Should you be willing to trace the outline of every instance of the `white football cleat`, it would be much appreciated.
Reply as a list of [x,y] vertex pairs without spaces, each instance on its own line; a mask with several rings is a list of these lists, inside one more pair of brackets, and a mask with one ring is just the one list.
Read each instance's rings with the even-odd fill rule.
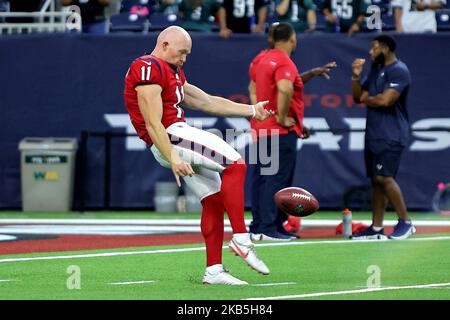
[[250,233],[250,237],[251,241],[257,242],[255,241],[261,241],[263,236],[263,234],[260,234]]
[[215,265],[207,268],[203,278],[203,284],[211,284],[218,285],[216,284],[227,285],[247,285],[249,284],[245,281],[240,280],[234,277],[221,265]]
[[235,234],[231,240],[229,244],[229,248],[235,255],[243,258],[251,268],[260,273],[265,275],[269,275],[270,271],[263,261],[259,259],[257,255],[253,244],[250,239],[250,234]]

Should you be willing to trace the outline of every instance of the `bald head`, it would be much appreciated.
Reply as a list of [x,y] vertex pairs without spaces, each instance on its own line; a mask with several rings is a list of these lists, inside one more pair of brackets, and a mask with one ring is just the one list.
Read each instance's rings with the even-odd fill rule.
[[192,46],[192,41],[190,36],[188,32],[184,29],[180,27],[176,26],[171,26],[161,31],[158,37],[156,45],[154,50],[152,54],[159,58],[168,62],[175,65],[181,65],[186,61],[186,56],[190,53]]
[[161,31],[157,39],[157,45],[163,43],[164,41],[171,42],[180,42],[185,41],[191,43],[191,38],[188,32],[184,29],[178,26],[171,26]]

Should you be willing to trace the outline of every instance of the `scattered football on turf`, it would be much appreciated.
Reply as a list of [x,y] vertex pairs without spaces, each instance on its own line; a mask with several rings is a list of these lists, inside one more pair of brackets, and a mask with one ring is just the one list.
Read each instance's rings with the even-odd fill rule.
[[274,197],[274,200],[278,208],[284,212],[289,215],[300,217],[308,216],[315,212],[319,209],[319,203],[315,197],[311,193],[304,189],[296,187],[289,187],[281,190],[276,193]]

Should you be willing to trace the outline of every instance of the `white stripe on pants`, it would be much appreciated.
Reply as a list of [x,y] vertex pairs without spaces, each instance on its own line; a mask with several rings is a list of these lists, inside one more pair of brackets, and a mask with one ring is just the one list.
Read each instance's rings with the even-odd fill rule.
[[[241,155],[222,139],[212,133],[190,126],[184,122],[179,122],[173,124],[166,129],[167,133],[171,136],[172,143],[183,161],[190,163],[196,173],[192,177],[186,176],[182,178],[190,190],[197,195],[200,200],[210,195],[220,192],[221,186],[221,179],[219,174],[224,170],[227,164],[231,164],[240,159]],[[171,168],[169,163],[160,152],[153,144],[151,150],[156,160],[164,167]],[[218,160],[223,158],[226,162],[226,164]]]

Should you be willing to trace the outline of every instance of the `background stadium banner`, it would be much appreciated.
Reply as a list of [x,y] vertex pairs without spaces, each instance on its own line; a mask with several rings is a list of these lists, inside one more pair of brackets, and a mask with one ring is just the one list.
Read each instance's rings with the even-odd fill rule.
[[[0,127],[0,208],[17,208],[21,207],[19,141],[25,137],[80,137],[81,130],[96,131],[133,132],[123,104],[123,79],[131,60],[154,48],[155,36],[132,35],[89,36],[85,35],[30,35],[0,37],[0,104],[1,108]],[[338,131],[334,129],[359,129],[364,127],[365,108],[351,101],[351,62],[358,57],[365,57],[369,66],[368,52],[373,34],[358,35],[350,39],[343,35],[300,35],[297,49],[293,57],[301,71],[335,60],[339,68],[331,72],[332,79],[316,78],[305,86],[306,125],[316,129],[332,129],[334,132],[319,132],[300,144],[294,185],[304,187],[317,196],[322,206],[340,208],[343,193],[353,186],[366,185],[363,157],[363,133]],[[450,61],[446,52],[450,52],[450,34],[432,35],[395,35],[398,45],[398,56],[409,66],[413,80],[409,102],[412,127],[418,129],[450,127],[450,81],[448,76]],[[188,81],[203,88],[207,92],[247,103],[248,66],[253,57],[266,46],[265,36],[234,35],[230,40],[224,40],[215,35],[193,35],[193,48],[185,67]],[[432,132],[415,132],[403,158],[398,178],[409,208],[429,209],[438,182],[450,182],[450,131]],[[155,181],[173,180],[170,170],[164,170],[157,164],[152,155],[136,137],[113,138],[111,148],[111,206],[125,208],[152,207]],[[102,187],[105,143],[99,138],[90,138],[88,144],[86,159],[87,166],[84,182],[76,181],[76,203],[84,192],[87,207],[102,206],[103,200]],[[214,127],[224,131],[228,128],[248,129],[248,120],[241,118],[220,118],[186,110],[189,121],[202,123],[204,129]],[[245,146],[245,139],[235,141],[241,147]],[[251,204],[247,193],[247,207]]]

